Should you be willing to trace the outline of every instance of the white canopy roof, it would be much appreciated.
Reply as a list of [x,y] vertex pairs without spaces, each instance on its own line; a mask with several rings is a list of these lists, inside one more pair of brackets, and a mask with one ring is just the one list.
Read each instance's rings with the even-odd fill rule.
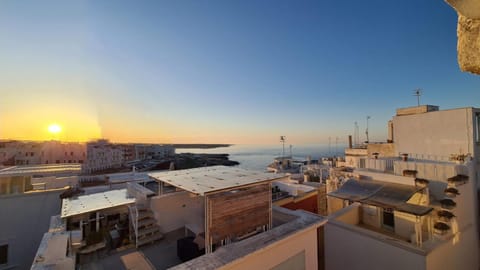
[[204,196],[206,194],[234,188],[252,185],[276,180],[285,179],[287,176],[283,174],[277,174],[260,172],[247,170],[236,167],[216,166],[204,167],[184,170],[160,172],[156,173],[151,173],[148,175],[159,181],[164,182],[192,193]]
[[127,189],[122,189],[118,190],[115,190],[92,194],[88,195],[84,195],[76,197],[63,199],[62,204],[61,217],[63,218],[100,210],[119,206],[124,205],[130,204],[135,202],[135,198],[127,198]]

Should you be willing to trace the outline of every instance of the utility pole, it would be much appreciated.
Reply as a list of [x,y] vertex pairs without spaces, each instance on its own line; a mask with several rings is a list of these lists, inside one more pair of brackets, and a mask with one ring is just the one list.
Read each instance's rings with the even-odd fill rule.
[[337,151],[338,147],[338,142],[339,138],[337,136],[335,139],[335,156],[339,155],[338,154],[338,149]]
[[328,138],[329,140],[328,150],[329,148],[328,152],[329,150],[329,156],[333,156],[331,154],[331,137]]
[[359,143],[359,127],[357,121],[355,121],[354,124],[354,145],[358,145]]
[[367,123],[366,128],[366,133],[365,131],[366,135],[366,142],[369,143],[369,119],[372,117],[368,116],[366,118],[366,125]]

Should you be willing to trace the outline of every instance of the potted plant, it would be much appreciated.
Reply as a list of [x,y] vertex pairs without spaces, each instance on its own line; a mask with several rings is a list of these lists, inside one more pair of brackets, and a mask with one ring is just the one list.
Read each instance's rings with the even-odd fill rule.
[[439,220],[446,222],[449,222],[455,215],[449,211],[445,210],[441,210],[437,212],[437,217],[438,215]]
[[463,164],[470,156],[470,154],[466,153],[468,154],[451,154],[450,156],[450,160],[456,162],[458,164]]
[[445,209],[450,209],[448,210],[455,208],[456,206],[456,202],[452,201],[454,200],[448,199],[444,199],[440,200],[441,207]]
[[450,226],[442,222],[438,222],[434,224],[434,231],[436,234],[443,235],[447,233],[450,228]]
[[451,198],[453,198],[457,196],[458,195],[460,195],[459,191],[455,188],[451,187],[448,188],[444,190],[445,195]]

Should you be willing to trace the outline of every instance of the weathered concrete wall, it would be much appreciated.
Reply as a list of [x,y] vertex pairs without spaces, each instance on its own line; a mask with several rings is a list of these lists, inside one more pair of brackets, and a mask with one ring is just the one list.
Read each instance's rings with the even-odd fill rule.
[[[265,248],[260,250],[232,263],[220,268],[232,270],[241,269],[271,269],[275,267],[278,269],[284,269],[281,264],[300,253],[304,252],[305,261],[303,262],[298,260],[290,261],[288,267],[290,269],[318,269],[317,248],[317,231],[315,227],[308,230],[298,233],[274,243]],[[291,264],[295,262],[295,266]]]
[[386,157],[397,156],[397,153],[395,148],[395,144],[391,143],[384,143],[380,144],[368,144],[367,148],[368,156],[371,157],[373,153],[379,153],[379,157]]
[[387,269],[392,270],[414,269],[419,270],[426,269],[425,264],[425,257],[421,255],[403,248],[387,243],[384,238],[376,239],[375,237],[353,231],[348,228],[329,222],[325,228],[325,250],[326,270],[343,269],[349,269],[354,270],[358,269],[381,270]]
[[435,248],[427,257],[427,270],[434,270],[438,269],[447,270],[454,270],[458,269],[467,270],[477,270],[479,266],[478,261],[477,237],[474,227],[470,227],[458,235],[458,242],[453,239]]
[[176,192],[150,198],[151,200],[151,208],[155,215],[162,232],[169,232],[176,229],[183,228],[185,224],[194,224],[202,228],[204,227],[204,198],[201,196],[191,197],[188,192]]
[[418,114],[393,117],[394,135],[394,142],[396,146],[396,151],[400,153],[406,153],[425,154],[429,155],[433,160],[435,156],[444,157],[448,157],[452,154],[464,153],[469,153],[473,154],[474,149],[473,140],[474,141],[472,108],[463,108],[459,109],[447,110]]
[[6,196],[0,197],[0,244],[8,244],[8,266],[12,266],[15,269],[30,269],[35,255],[44,233],[48,231],[51,216],[60,214],[61,202],[59,195],[65,190],[58,190],[56,191],[48,191],[35,193]]

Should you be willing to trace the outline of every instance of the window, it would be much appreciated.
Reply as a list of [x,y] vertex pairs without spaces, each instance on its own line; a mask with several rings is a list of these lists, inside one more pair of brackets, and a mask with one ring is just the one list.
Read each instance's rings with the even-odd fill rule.
[[383,224],[384,228],[390,229],[393,230],[394,226],[394,218],[393,209],[389,208],[384,208],[383,211]]
[[0,245],[0,265],[9,263],[8,262],[8,244],[4,244]]

